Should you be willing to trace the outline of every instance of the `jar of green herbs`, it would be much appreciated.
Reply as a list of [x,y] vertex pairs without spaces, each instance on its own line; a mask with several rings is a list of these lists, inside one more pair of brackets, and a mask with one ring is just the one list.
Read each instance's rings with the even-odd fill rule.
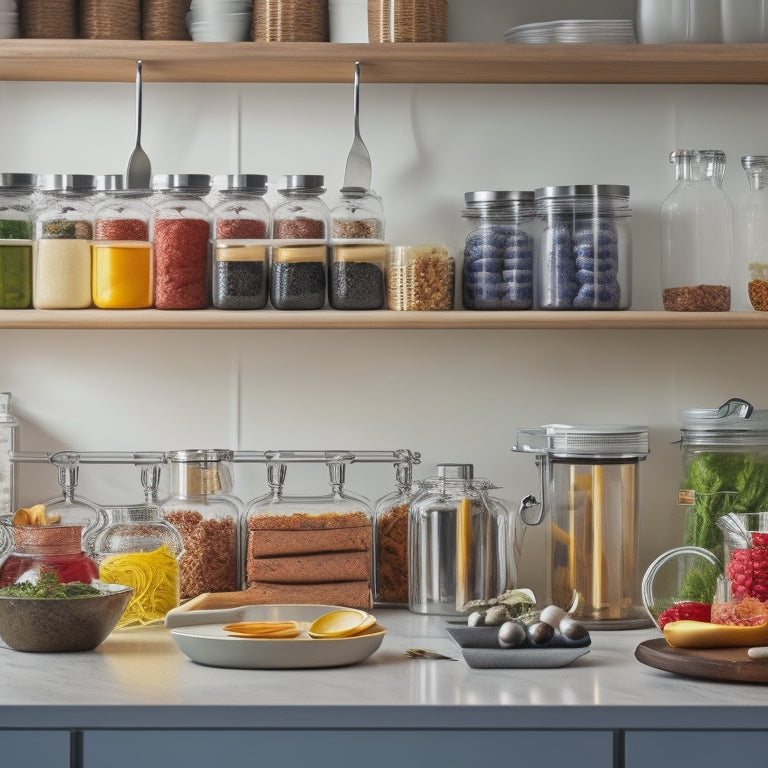
[[24,309],[30,307],[32,299],[32,242],[33,196],[36,186],[36,178],[35,174],[19,173],[0,173],[0,309]]

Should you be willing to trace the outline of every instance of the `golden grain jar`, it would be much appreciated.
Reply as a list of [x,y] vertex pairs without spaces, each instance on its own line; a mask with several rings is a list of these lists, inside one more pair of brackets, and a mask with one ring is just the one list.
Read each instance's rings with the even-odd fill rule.
[[455,261],[444,244],[427,244],[426,245],[410,246],[399,245],[390,247],[387,264],[387,308],[394,310],[407,311],[452,310],[454,301],[455,275]]

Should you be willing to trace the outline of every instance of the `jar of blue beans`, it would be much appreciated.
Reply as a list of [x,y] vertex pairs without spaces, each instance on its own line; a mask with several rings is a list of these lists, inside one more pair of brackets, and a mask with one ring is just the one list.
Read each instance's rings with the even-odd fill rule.
[[614,310],[627,309],[631,302],[631,210],[629,206],[629,187],[622,185],[570,185],[535,189],[535,212],[539,223],[536,264],[536,308],[544,310]]

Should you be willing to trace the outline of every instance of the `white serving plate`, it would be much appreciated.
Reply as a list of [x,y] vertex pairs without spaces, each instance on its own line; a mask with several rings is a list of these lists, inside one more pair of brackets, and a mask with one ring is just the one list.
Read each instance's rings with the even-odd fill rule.
[[223,629],[224,624],[242,621],[297,621],[307,625],[323,614],[344,608],[340,606],[310,605],[249,605],[236,608],[192,611],[170,611],[166,617],[166,625],[182,653],[195,662],[206,666],[247,669],[295,669],[346,666],[364,661],[381,646],[386,630],[379,623],[360,635],[343,638],[311,639],[305,631],[298,638],[284,639],[244,638],[230,636]]

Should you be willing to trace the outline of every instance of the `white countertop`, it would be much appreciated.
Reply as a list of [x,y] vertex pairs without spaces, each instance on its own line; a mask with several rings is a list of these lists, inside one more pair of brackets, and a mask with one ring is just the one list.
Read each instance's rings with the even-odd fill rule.
[[[72,728],[125,727],[187,728],[204,726],[213,728],[332,727],[362,728],[367,727],[584,728],[607,729],[650,728],[764,728],[768,720],[768,692],[765,685],[702,681],[652,669],[633,658],[637,643],[660,635],[656,630],[592,631],[591,653],[560,669],[469,669],[447,632],[445,618],[417,616],[404,610],[378,609],[375,613],[388,632],[380,649],[365,662],[349,667],[309,670],[240,670],[205,667],[192,662],[179,651],[167,628],[116,631],[96,651],[73,654],[31,654],[0,648],[0,727]],[[410,646],[431,649],[455,657],[453,661],[415,660],[403,653]]]

